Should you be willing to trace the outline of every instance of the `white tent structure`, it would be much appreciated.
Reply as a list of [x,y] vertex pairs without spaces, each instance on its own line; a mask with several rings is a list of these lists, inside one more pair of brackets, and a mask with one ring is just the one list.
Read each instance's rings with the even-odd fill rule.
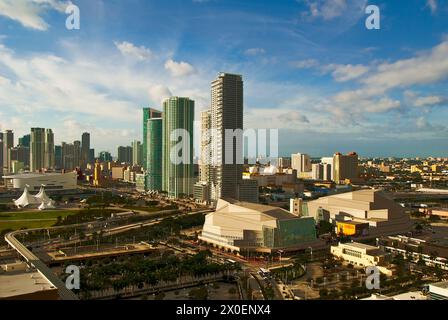
[[44,186],[41,186],[41,188],[38,194],[34,196],[37,200],[39,202],[43,203],[47,203],[51,201],[51,200],[47,195],[45,191]]
[[55,209],[56,207],[55,208],[55,203],[54,201],[50,199],[48,202],[42,202],[42,203],[38,208],[38,210],[42,210],[40,211],[51,209]]
[[28,186],[26,186],[22,195],[19,199],[15,200],[14,199],[14,204],[19,208],[24,208],[30,205],[32,205],[39,204],[39,200],[37,199],[29,193]]

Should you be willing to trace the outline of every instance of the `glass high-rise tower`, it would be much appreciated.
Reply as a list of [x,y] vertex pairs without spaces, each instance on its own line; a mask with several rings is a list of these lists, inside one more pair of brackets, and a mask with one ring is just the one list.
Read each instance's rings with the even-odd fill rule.
[[90,149],[90,133],[86,132],[82,134],[81,145],[81,165],[82,169],[85,169],[90,159],[89,155]]
[[3,148],[3,134],[4,133],[0,132],[0,177],[2,176],[3,172],[3,151],[4,153]]
[[162,171],[163,167],[162,162],[163,156],[162,158],[163,145],[162,147],[163,137],[163,118],[153,118],[148,120],[147,127],[147,166],[147,182],[146,189],[150,191],[162,191]]
[[11,171],[11,161],[10,154],[9,150],[14,147],[14,134],[12,130],[6,130],[3,134],[3,163],[1,164],[3,167],[3,172],[6,173],[10,173]]
[[135,165],[142,166],[143,164],[143,147],[141,142],[136,140],[134,140],[131,145],[132,147],[132,164]]
[[28,134],[18,139],[18,143],[20,146],[29,147],[30,147],[30,142],[31,136],[32,135]]
[[143,108],[143,154],[142,154],[144,161],[143,165],[146,170],[146,166],[147,152],[147,136],[148,128],[147,130],[148,121],[149,119],[156,118],[161,118],[162,116],[162,112],[152,108]]
[[[177,198],[183,195],[189,195],[193,194],[194,173],[193,162],[193,133],[194,111],[194,101],[188,98],[176,97],[172,97],[163,101],[163,145],[162,149],[163,159],[162,164],[163,168],[162,183],[162,190],[168,192],[169,196]],[[180,134],[182,132],[186,134],[185,139],[179,138],[175,131]],[[182,158],[182,161],[176,161]],[[174,137],[174,141],[170,140]]]
[[55,154],[54,135],[52,129],[46,129],[45,132],[45,148],[44,163],[44,167],[48,169],[54,169],[55,165]]
[[44,167],[45,159],[45,128],[31,128],[30,152],[30,171],[33,172],[40,171]]

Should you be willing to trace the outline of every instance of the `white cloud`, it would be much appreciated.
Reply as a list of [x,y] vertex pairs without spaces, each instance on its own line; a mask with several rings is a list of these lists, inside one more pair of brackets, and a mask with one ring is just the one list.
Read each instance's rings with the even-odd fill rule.
[[439,105],[446,102],[447,100],[442,97],[438,96],[428,96],[424,97],[420,97],[415,100],[414,105],[414,106],[419,107],[432,106]]
[[436,12],[438,8],[438,4],[437,0],[427,0],[427,5],[430,9],[433,14]]
[[317,60],[313,59],[307,59],[305,60],[295,61],[291,63],[292,66],[299,69],[308,69],[313,68],[319,66],[319,62]]
[[277,116],[278,120],[286,124],[289,123],[309,124],[311,122],[310,121],[307,116],[298,111],[292,110],[285,113],[281,114]]
[[[56,141],[73,141],[74,135],[78,140],[82,130],[92,132],[92,142],[115,153],[117,144],[128,144],[131,139],[141,139],[141,108],[145,106],[161,109],[161,99],[174,95],[187,96],[196,101],[197,111],[209,105],[210,72],[193,74],[186,83],[183,78],[173,78],[167,73],[163,61],[169,58],[170,52],[154,52],[154,58],[142,64],[126,63],[126,58],[118,54],[110,54],[113,44],[100,49],[96,46],[95,51],[83,44],[61,42],[60,54],[36,53],[28,52],[23,56],[0,43],[0,109],[3,114],[0,120],[0,127],[11,125],[14,117],[23,119],[22,125],[13,127],[17,136],[29,132],[30,127],[38,126],[54,128]],[[121,133],[129,128],[138,129],[128,130],[126,136]],[[82,123],[81,127],[76,128],[77,123],[73,119]]]
[[156,85],[149,88],[149,94],[152,100],[155,101],[161,102],[167,98],[171,97],[173,95],[172,94],[169,88],[165,86],[160,85]]
[[252,56],[254,56],[264,54],[266,53],[265,49],[261,48],[250,48],[245,51],[245,55]]
[[416,125],[418,129],[424,129],[430,127],[430,125],[428,121],[423,117],[418,117],[416,121]]
[[126,41],[122,41],[124,42],[114,42],[114,43],[117,48],[121,53],[123,56],[134,58],[140,61],[150,60],[151,59],[153,55],[150,49],[147,48],[143,46],[138,47],[131,43]]
[[352,117],[361,116],[365,113],[379,113],[388,112],[392,110],[395,110],[401,107],[401,102],[398,100],[394,100],[384,96],[383,97],[369,96],[370,95],[364,96],[361,91],[343,91],[332,98],[328,106],[330,111],[340,117]]
[[347,15],[352,17],[355,16],[361,16],[367,2],[366,0],[299,0],[299,2],[304,2],[309,10],[302,15],[312,18],[321,18],[324,20],[332,20],[341,16]]
[[361,81],[368,87],[375,86],[373,87],[381,88],[385,91],[395,88],[404,87],[408,87],[414,85],[422,85],[436,82],[448,78],[448,41],[444,41],[429,51],[412,58],[402,60],[392,63],[384,63],[378,66],[377,70]]
[[322,68],[324,72],[326,71],[330,71],[335,80],[339,82],[344,82],[356,79],[366,74],[369,70],[369,68],[363,65],[350,65],[352,64],[344,65],[331,64]]
[[[338,74],[333,74],[336,80],[346,80],[356,77],[361,85],[359,89],[341,91],[332,97],[326,107],[339,121],[352,121],[363,118],[365,113],[381,113],[401,109],[404,105],[399,101],[387,97],[388,91],[405,89],[414,86],[425,85],[442,81],[448,78],[448,41],[444,41],[430,50],[411,58],[385,63],[375,66],[359,66],[342,69],[343,71]],[[406,90],[404,94],[405,106],[421,107],[438,105],[446,101],[443,97],[435,96],[418,97],[416,93]]]
[[369,71],[369,67],[360,64],[356,65],[346,64],[348,65],[340,64],[335,64],[321,65],[317,60],[313,59],[306,59],[292,62],[291,65],[296,68],[301,69],[308,69],[315,68],[320,70],[323,74],[331,73],[334,79],[339,82],[344,82],[356,79],[364,75]]
[[169,59],[165,64],[165,69],[169,71],[173,77],[181,77],[191,75],[195,73],[196,71],[194,67],[188,63],[186,62],[180,61],[182,62],[177,62],[171,59]]
[[52,10],[56,10],[60,12],[64,12],[66,7],[71,4],[71,1],[45,0],[0,0],[0,15],[18,22],[25,27],[41,31],[47,30],[49,26],[41,16],[47,11]]

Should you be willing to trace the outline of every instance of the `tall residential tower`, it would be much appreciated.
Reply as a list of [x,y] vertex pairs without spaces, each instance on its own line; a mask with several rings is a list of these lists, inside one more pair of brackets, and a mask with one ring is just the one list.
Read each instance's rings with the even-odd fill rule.
[[91,160],[89,155],[90,151],[90,133],[86,132],[85,131],[82,135],[81,144],[81,168],[84,169],[85,169],[87,165],[90,161]]
[[14,134],[12,130],[6,130],[3,134],[3,164],[2,162],[3,169],[3,173],[10,173],[11,171],[11,161],[10,154],[9,150],[14,147]]
[[148,124],[148,120],[154,118],[161,118],[162,116],[162,112],[152,108],[143,108],[143,150],[144,168],[146,169],[147,149],[147,134],[148,130],[147,126]]
[[211,199],[216,202],[219,198],[228,199],[239,199],[239,184],[242,179],[243,165],[242,156],[242,149],[243,139],[242,135],[237,135],[230,141],[226,144],[226,130],[243,130],[243,83],[242,76],[233,74],[224,73],[220,73],[217,78],[211,83],[211,106],[210,115],[212,135],[211,136],[211,163],[212,163],[210,175]]
[[132,163],[133,165],[142,166],[143,164],[143,147],[141,142],[136,140],[134,140],[131,145],[132,147]]
[[45,128],[31,128],[30,151],[30,171],[33,172],[39,171],[44,168],[45,160]]
[[147,156],[146,160],[147,164],[147,178],[146,189],[152,191],[162,191],[162,171],[163,167],[162,162],[163,156],[162,158],[163,145],[162,147],[163,127],[163,118],[153,118],[148,120],[147,127],[147,139],[146,143],[147,147]]
[[[163,101],[163,162],[162,189],[167,192],[170,197],[178,198],[182,195],[189,195],[193,194],[194,175],[193,160],[193,134],[194,112],[194,101],[188,98],[176,97],[172,97]],[[185,135],[181,138],[177,133]]]
[[54,169],[55,165],[55,154],[54,135],[52,129],[46,129],[45,132],[45,150],[44,163],[44,167],[47,169]]

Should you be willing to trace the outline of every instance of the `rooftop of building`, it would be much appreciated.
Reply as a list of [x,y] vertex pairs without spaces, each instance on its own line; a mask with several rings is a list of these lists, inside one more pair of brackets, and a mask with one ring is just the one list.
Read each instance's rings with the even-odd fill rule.
[[238,201],[228,201],[230,204],[244,208],[262,213],[276,219],[281,220],[285,220],[294,218],[298,217],[294,215],[290,213],[290,212],[278,207],[274,207],[272,206],[255,203],[246,202]]
[[364,221],[347,220],[345,221],[337,221],[338,224],[342,224],[357,225],[365,225],[369,223]]
[[427,300],[428,298],[422,292],[418,291],[414,292],[408,292],[400,294],[393,296],[389,296],[378,294],[373,294],[369,297],[361,300],[403,300],[407,301],[418,300]]
[[380,249],[378,247],[365,244],[361,243],[353,242],[349,243],[341,243],[340,245],[348,246],[352,246],[350,247],[366,250],[376,250]]
[[60,176],[68,173],[57,173],[51,172],[53,173],[24,173],[9,175],[7,176],[3,176],[3,178],[10,179],[29,179],[43,177]]
[[31,271],[29,272],[1,273],[0,274],[0,299],[5,298],[19,296],[33,293],[41,291],[56,289],[50,282],[40,275],[40,273],[36,271]]
[[445,281],[441,282],[430,284],[432,286],[437,287],[443,289],[448,289],[448,281]]

